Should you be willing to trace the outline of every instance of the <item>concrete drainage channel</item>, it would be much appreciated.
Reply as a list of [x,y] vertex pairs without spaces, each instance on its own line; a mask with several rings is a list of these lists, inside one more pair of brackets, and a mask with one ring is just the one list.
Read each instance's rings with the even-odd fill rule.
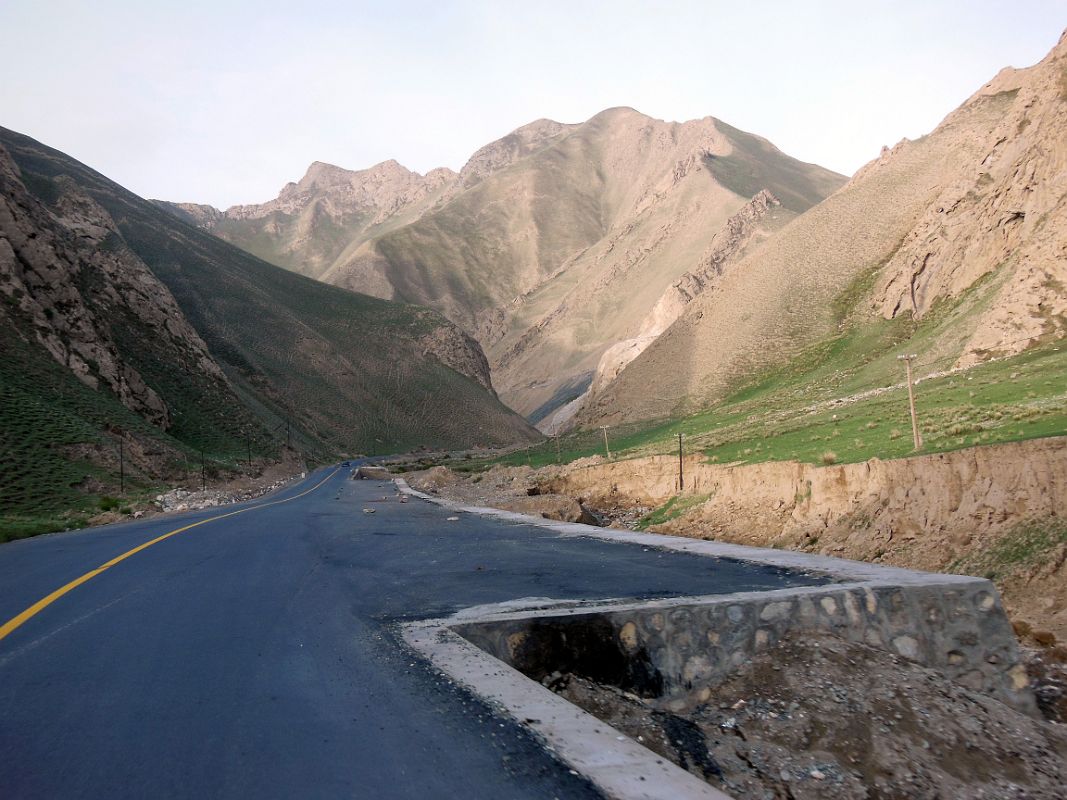
[[463,610],[452,617],[406,624],[404,639],[446,674],[538,734],[554,754],[612,798],[724,798],[728,796],[544,687],[558,673],[572,673],[655,702],[681,714],[709,700],[716,685],[735,668],[784,639],[827,634],[888,652],[938,670],[956,683],[989,695],[1030,716],[1038,715],[1025,670],[1019,662],[1014,636],[993,585],[985,579],[918,572],[789,551],[771,550],[551,521],[493,509],[465,507],[411,490],[403,480],[396,480],[401,491],[459,512],[474,513],[552,529],[562,536],[588,537],[825,574],[837,582],[778,590],[636,602],[628,601],[575,602],[529,599]]

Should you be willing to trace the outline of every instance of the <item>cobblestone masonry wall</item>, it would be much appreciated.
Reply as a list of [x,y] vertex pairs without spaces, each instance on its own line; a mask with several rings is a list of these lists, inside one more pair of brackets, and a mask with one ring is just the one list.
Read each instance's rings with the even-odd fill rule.
[[869,582],[676,600],[498,615],[494,618],[449,626],[462,636],[504,662],[522,669],[521,661],[540,646],[536,639],[555,624],[565,626],[594,621],[606,632],[605,621],[613,635],[613,645],[623,656],[650,664],[662,682],[662,696],[672,710],[683,711],[710,698],[713,686],[757,651],[772,646],[785,636],[823,632],[866,644],[940,670],[959,683],[988,694],[1028,714],[1037,715],[1025,670],[1020,664],[1014,636],[992,583],[976,579],[939,585],[899,586]]

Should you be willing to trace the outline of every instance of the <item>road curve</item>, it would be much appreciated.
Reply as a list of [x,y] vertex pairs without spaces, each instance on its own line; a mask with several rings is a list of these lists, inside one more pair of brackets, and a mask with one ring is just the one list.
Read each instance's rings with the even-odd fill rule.
[[589,599],[707,594],[779,587],[805,581],[773,569],[590,539],[563,538],[544,528],[467,515],[450,522],[447,511],[423,501],[399,503],[391,483],[348,480],[348,472],[329,467],[268,498],[228,507],[24,540],[0,546],[0,731],[0,798],[160,797],[356,798],[576,798],[597,796],[583,780],[558,764],[526,732],[440,677],[400,643],[396,627],[403,620],[439,617],[465,607],[524,597]]

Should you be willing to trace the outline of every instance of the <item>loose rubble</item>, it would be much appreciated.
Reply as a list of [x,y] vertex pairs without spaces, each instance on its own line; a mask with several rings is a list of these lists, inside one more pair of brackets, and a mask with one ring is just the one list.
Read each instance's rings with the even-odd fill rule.
[[942,674],[871,647],[826,636],[786,641],[746,663],[719,685],[708,702],[686,715],[671,712],[668,701],[647,699],[573,675],[554,675],[549,687],[658,753],[739,799],[847,800],[873,798],[990,800],[1007,798],[1060,799],[1067,784],[1067,728],[1028,717],[1003,704],[947,680]]
[[1067,648],[1063,645],[1055,645],[1051,647],[1021,647],[1020,651],[1029,676],[1039,708],[1046,719],[1060,723],[1067,723]]
[[286,484],[288,478],[258,487],[239,490],[217,490],[193,491],[182,488],[177,488],[155,497],[155,505],[163,513],[196,510],[254,499],[277,489]]
[[413,488],[431,494],[439,495],[474,506],[489,506],[519,513],[556,520],[606,526],[614,521],[600,510],[593,508],[582,501],[565,495],[542,491],[537,472],[526,466],[514,467],[496,467],[473,477],[465,479],[448,468],[438,466],[422,471],[409,473],[404,477]]

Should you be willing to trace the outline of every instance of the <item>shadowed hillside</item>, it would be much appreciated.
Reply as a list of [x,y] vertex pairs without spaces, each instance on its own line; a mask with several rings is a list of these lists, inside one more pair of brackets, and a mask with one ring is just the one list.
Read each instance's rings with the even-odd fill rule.
[[0,237],[2,353],[4,404],[0,422],[4,443],[3,513],[41,513],[39,480],[50,474],[59,484],[47,495],[58,499],[113,488],[116,440],[130,435],[130,467],[146,485],[163,477],[201,448],[221,463],[245,457],[250,446],[261,456],[277,455],[289,419],[296,449],[319,459],[343,453],[503,444],[534,439],[537,434],[492,395],[485,357],[476,343],[432,311],[348,292],[274,267],[171,216],[61,153],[14,132],[0,129],[4,156]]

